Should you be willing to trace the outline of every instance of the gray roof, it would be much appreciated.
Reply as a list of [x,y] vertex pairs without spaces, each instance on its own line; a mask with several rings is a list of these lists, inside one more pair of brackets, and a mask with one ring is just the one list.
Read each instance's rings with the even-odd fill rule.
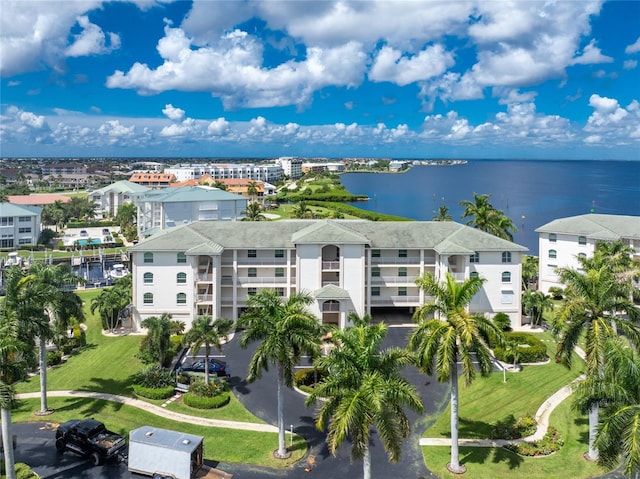
[[148,426],[141,427],[130,431],[130,442],[134,442],[153,445],[191,453],[203,442],[203,437],[185,433],[179,432]]
[[103,195],[108,192],[114,191],[118,193],[143,193],[151,189],[147,187],[127,180],[121,180],[96,190],[91,193],[91,195],[96,194]]
[[329,284],[317,290],[313,293],[314,298],[319,299],[350,299],[349,293],[344,289],[332,284]]
[[322,244],[364,244],[376,249],[388,249],[407,248],[432,249],[441,254],[470,254],[476,251],[527,251],[527,248],[462,224],[451,222],[375,222],[364,220],[281,220],[256,222],[200,221],[162,231],[131,247],[130,251],[212,251],[226,248],[245,249],[263,249],[294,248],[296,244],[316,242]]
[[36,216],[41,213],[43,208],[38,206],[24,205],[18,205],[6,202],[2,202],[4,203],[0,203],[0,216],[5,217],[28,216]]
[[546,224],[534,230],[539,233],[552,233],[561,234],[578,235],[597,240],[612,241],[623,238],[632,239],[640,239],[640,216],[609,215],[603,214],[587,214],[570,217],[557,219]]
[[183,187],[169,187],[160,189],[150,190],[145,193],[137,195],[136,202],[142,202],[147,201],[168,203],[181,202],[239,200],[246,201],[246,199],[240,195],[228,192],[215,188],[210,188],[198,186],[185,186]]

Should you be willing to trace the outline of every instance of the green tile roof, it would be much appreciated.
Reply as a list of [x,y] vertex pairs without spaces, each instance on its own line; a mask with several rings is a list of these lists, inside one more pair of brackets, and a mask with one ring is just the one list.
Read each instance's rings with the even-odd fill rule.
[[150,190],[148,187],[131,182],[127,180],[121,180],[96,190],[91,193],[91,195],[96,194],[104,195],[105,193],[113,191],[119,193],[143,193]]
[[4,203],[0,203],[0,216],[5,217],[28,216],[36,216],[42,212],[42,208],[37,206],[25,205],[18,205],[6,202],[2,202]]
[[323,287],[313,292],[313,297],[317,299],[323,299],[327,300],[332,299],[350,299],[349,293],[344,289],[332,284]]
[[441,254],[469,254],[475,251],[527,251],[527,248],[455,222],[375,222],[363,220],[282,220],[278,221],[250,222],[200,221],[162,231],[142,241],[129,250],[134,251],[187,251],[192,248],[199,247],[209,241],[222,248],[251,249],[263,249],[294,248],[296,244],[317,242],[321,244],[364,244],[374,248],[412,248],[433,249]]
[[587,214],[570,217],[557,219],[546,224],[534,230],[539,233],[552,233],[561,234],[578,235],[598,240],[613,241],[621,238],[636,239],[640,239],[640,216],[611,215],[601,214]]

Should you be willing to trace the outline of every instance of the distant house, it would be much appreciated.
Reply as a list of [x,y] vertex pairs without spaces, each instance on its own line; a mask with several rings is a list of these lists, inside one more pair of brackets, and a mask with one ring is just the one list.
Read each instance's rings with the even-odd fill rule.
[[134,201],[137,207],[137,218],[138,234],[140,238],[152,235],[158,231],[202,220],[233,221],[242,219],[247,206],[247,199],[239,195],[230,193],[219,189],[199,186],[176,187],[149,191],[135,195]]
[[578,257],[593,257],[597,242],[602,241],[610,242],[620,240],[635,251],[634,257],[640,261],[640,216],[632,216],[597,214],[587,214],[576,216],[556,219],[534,230],[539,234],[539,289],[547,294],[550,287],[563,287],[559,280],[557,272],[557,268],[571,268],[578,269],[580,265]]
[[161,188],[168,187],[172,183],[176,181],[176,175],[169,173],[147,173],[135,173],[130,176],[129,181],[133,183],[151,188]]
[[0,204],[0,248],[13,248],[17,249],[20,246],[37,244],[41,231],[41,216],[42,208],[37,206],[23,205],[18,205],[6,202]]
[[8,202],[16,205],[33,206],[38,206],[43,207],[49,204],[53,204],[57,201],[63,203],[67,203],[71,201],[71,197],[69,196],[57,194],[31,194],[29,195],[11,195],[7,196]]
[[133,195],[143,193],[149,191],[148,187],[125,180],[122,180],[89,193],[89,198],[96,206],[96,212],[98,217],[116,217],[118,208],[124,204],[133,202]]
[[68,162],[66,163],[47,163],[43,164],[41,168],[43,176],[70,175],[75,174],[83,174],[87,173],[87,166],[80,163],[76,163]]
[[371,314],[375,320],[398,324],[410,323],[412,313],[430,298],[414,283],[417,277],[429,272],[442,281],[448,272],[459,282],[476,275],[485,280],[481,290],[472,300],[469,310],[492,317],[499,312],[507,313],[513,327],[521,327],[521,260],[526,248],[470,227],[453,222],[376,222],[360,220],[283,220],[263,222],[223,222],[201,221],[160,232],[130,248],[133,286],[133,316],[138,328],[145,318],[167,312],[190,327],[194,316],[208,315],[236,320],[247,306],[247,300],[261,290],[272,289],[285,299],[298,292],[307,292],[314,298],[310,309],[322,323],[343,328],[348,325],[348,313]]

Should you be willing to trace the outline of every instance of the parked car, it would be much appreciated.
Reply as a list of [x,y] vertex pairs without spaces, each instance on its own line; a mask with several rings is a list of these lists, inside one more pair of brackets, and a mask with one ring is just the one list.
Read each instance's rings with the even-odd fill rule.
[[80,232],[80,236],[83,237],[89,237],[89,235],[87,231],[85,230],[81,230]]
[[[211,375],[215,375],[219,377],[230,377],[230,369],[227,364],[227,363],[214,358],[209,358],[209,372]],[[179,368],[180,372],[195,373],[205,373],[205,360],[202,359],[191,362],[186,362]]]
[[107,228],[103,228],[102,231],[102,235],[105,236],[110,236],[111,234],[109,229]]

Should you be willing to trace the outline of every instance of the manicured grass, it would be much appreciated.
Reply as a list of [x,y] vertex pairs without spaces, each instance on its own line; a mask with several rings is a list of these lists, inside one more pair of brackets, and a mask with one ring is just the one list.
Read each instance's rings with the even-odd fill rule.
[[168,410],[184,414],[212,419],[231,420],[244,422],[259,423],[265,423],[247,411],[234,394],[231,394],[231,399],[228,405],[221,408],[213,409],[197,409],[187,406],[181,401],[176,401],[172,402],[166,406]]
[[[586,451],[588,428],[586,419],[578,417],[571,409],[571,398],[558,405],[551,417],[551,424],[558,428],[565,441],[564,446],[555,454],[545,457],[523,457],[501,448],[460,447],[460,460],[467,468],[467,473],[463,476],[477,479],[510,479],[514,477],[533,479],[567,478],[578,479],[591,478],[606,472],[596,464],[585,460],[582,455]],[[445,467],[450,460],[450,447],[423,447],[422,450],[428,469],[442,479],[452,479],[461,477],[450,473]]]
[[[144,425],[148,425],[203,436],[205,440],[204,455],[206,459],[214,461],[249,464],[280,468],[289,466],[303,457],[306,452],[307,445],[301,436],[293,435],[292,456],[286,460],[274,459],[272,453],[278,446],[278,434],[200,426],[169,420],[135,408],[117,403],[95,399],[79,398],[49,398],[49,405],[55,409],[54,413],[46,417],[36,416],[33,412],[39,408],[39,399],[20,400],[17,408],[13,410],[13,422],[44,422],[61,423],[71,419],[92,417],[105,423],[108,428],[125,435],[131,430]],[[290,438],[287,434],[287,445]]]
[[[577,377],[581,372],[582,362],[576,355],[573,369],[569,370],[553,361],[546,364],[525,366],[520,373],[507,373],[507,382],[503,383],[503,374],[499,372],[493,373],[487,378],[479,377],[467,388],[461,379],[459,391],[459,438],[488,438],[494,425],[498,423],[513,423],[519,417],[526,414],[534,415],[539,407],[547,398]],[[450,437],[450,413],[448,408],[422,436],[426,437]],[[555,345],[549,333],[535,334],[547,344],[549,353],[552,358]]]

